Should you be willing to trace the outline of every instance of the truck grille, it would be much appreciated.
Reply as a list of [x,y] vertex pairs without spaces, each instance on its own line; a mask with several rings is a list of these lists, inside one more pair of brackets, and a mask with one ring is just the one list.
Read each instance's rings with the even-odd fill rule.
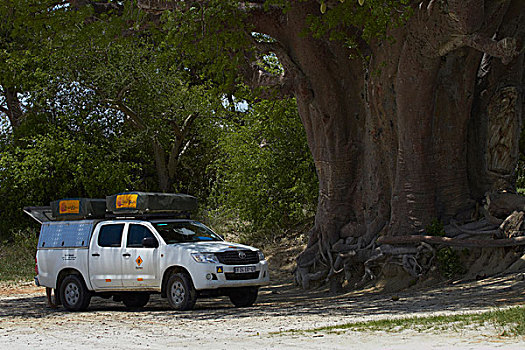
[[256,251],[242,250],[237,250],[235,251],[230,251],[215,253],[220,263],[227,265],[242,265],[255,264],[259,262],[259,258]]
[[225,273],[225,276],[226,280],[245,280],[258,279],[259,277],[259,271],[251,273]]

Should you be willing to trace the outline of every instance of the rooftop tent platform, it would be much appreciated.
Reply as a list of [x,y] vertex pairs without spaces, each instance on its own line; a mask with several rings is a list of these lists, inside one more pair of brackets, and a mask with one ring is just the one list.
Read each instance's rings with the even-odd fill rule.
[[191,212],[198,208],[197,198],[186,194],[155,193],[153,192],[128,192],[112,195],[106,197],[107,210],[115,214],[136,214],[140,215],[149,214],[157,214],[183,212]]

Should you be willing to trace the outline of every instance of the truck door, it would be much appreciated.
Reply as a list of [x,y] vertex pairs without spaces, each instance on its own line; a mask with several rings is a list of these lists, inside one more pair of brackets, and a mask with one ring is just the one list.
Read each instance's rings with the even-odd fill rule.
[[97,289],[105,289],[118,288],[122,287],[122,270],[123,252],[122,241],[125,223],[109,223],[107,224],[102,224],[95,230],[93,238],[90,245],[89,268],[90,279],[93,286]]
[[122,262],[123,277],[122,282],[125,287],[152,287],[161,285],[158,271],[159,259],[158,255],[159,249],[151,247],[143,247],[143,238],[152,237],[158,242],[158,240],[146,225],[138,224],[129,224],[126,237],[126,247],[123,249],[125,257]]

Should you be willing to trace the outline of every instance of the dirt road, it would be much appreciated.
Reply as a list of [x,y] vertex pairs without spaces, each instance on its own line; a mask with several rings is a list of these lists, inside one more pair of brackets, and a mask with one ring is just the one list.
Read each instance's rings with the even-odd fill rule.
[[177,312],[170,310],[165,300],[155,295],[143,311],[129,311],[120,303],[93,297],[89,310],[82,313],[69,313],[60,308],[55,310],[46,307],[43,289],[33,288],[30,284],[0,285],[0,343],[3,349],[131,349],[200,348],[212,346],[216,349],[350,349],[448,349],[452,348],[473,349],[525,349],[525,338],[501,337],[502,330],[489,326],[438,330],[422,333],[412,330],[396,332],[357,331],[323,332],[290,332],[290,330],[307,330],[319,327],[361,321],[420,315],[468,313],[525,304],[525,282],[513,275],[474,282],[460,283],[444,287],[395,294],[400,299],[394,302],[392,294],[354,293],[329,297],[325,292],[305,293],[287,284],[275,285],[262,289],[256,307],[242,309],[233,308],[226,298],[198,300],[195,311]]

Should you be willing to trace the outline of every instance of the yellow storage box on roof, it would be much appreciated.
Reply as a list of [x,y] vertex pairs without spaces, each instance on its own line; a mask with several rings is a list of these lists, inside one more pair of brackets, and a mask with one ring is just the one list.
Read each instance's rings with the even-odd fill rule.
[[118,194],[116,197],[116,208],[117,210],[122,209],[135,209],[137,208],[137,204],[138,194]]

